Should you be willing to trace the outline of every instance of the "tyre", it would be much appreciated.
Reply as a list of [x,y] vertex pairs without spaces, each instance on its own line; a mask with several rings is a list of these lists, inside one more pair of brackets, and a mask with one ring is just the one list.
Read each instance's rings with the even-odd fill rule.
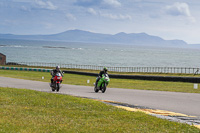
[[94,91],[97,93],[99,90],[96,88],[98,87],[94,87]]
[[106,90],[106,83],[104,83],[104,86],[102,88],[102,92],[103,94]]
[[49,83],[50,87],[52,91],[56,91],[55,90],[52,83]]
[[60,90],[60,83],[58,83],[56,84],[57,92]]

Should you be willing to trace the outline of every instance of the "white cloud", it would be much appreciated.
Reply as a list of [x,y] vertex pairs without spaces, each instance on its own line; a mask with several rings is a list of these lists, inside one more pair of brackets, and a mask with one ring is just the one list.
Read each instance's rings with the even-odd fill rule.
[[191,22],[195,22],[195,18],[191,15],[189,7],[190,6],[186,3],[181,3],[177,2],[172,5],[166,6],[166,13],[173,16],[184,16],[188,18]]
[[88,11],[90,13],[94,15],[97,15],[97,13],[93,8],[89,8]]
[[188,17],[188,20],[191,22],[195,23],[196,21],[196,19],[195,18],[191,16],[192,17]]
[[17,21],[15,20],[6,19],[0,23],[2,23],[2,24],[7,26],[8,24],[8,26],[13,25],[15,26],[18,25]]
[[104,3],[114,7],[120,7],[121,5],[121,3],[116,0],[103,0]]
[[191,16],[188,4],[184,3],[183,3],[175,2],[177,3],[172,4],[174,5],[166,6],[167,12],[169,14],[175,16],[183,15],[186,16]]
[[53,4],[53,3],[49,1],[43,2],[45,1],[39,0],[35,0],[35,3],[41,7],[39,8],[42,8],[51,10],[55,10],[58,8],[54,5]]
[[47,8],[53,10],[54,10],[58,8],[54,5],[52,5],[54,4],[49,1],[45,2],[47,3]]
[[31,0],[11,0],[14,2],[24,2],[22,3],[27,2],[28,2],[28,3],[33,1]]
[[66,17],[68,20],[72,20],[75,21],[76,19],[76,18],[73,14],[69,13],[68,14],[67,12]]
[[130,20],[133,18],[129,15],[121,15],[123,14],[116,15],[109,13],[101,13],[100,11],[100,16],[112,19],[119,20],[126,20],[126,19]]
[[21,10],[30,12],[31,10],[31,9],[25,6],[21,6]]
[[124,15],[120,14],[116,15],[111,13],[104,13],[100,11],[96,11],[96,10],[92,8],[88,8],[88,10],[87,10],[90,14],[95,15],[101,16],[102,17],[111,19],[116,20],[132,20],[132,17],[130,15],[126,14]]
[[47,29],[52,29],[54,25],[50,23],[43,23],[44,27]]
[[122,4],[117,0],[75,0],[74,4],[77,5],[88,8],[89,7],[98,7],[102,8],[109,7],[116,7],[114,8],[119,7],[121,7]]

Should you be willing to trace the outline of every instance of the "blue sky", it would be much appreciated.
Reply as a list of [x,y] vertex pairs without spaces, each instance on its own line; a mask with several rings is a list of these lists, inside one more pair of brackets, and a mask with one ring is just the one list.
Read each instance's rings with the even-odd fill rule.
[[183,40],[190,44],[200,44],[200,39],[199,35],[200,31],[200,14],[199,10],[200,4],[200,0],[166,0],[168,1],[160,0],[0,0],[0,33],[7,33],[23,35],[42,34],[53,34],[63,32],[67,30],[77,29],[89,31],[97,33],[115,34],[120,32],[131,33],[139,33],[144,32],[151,35],[159,36],[166,40],[177,39]]

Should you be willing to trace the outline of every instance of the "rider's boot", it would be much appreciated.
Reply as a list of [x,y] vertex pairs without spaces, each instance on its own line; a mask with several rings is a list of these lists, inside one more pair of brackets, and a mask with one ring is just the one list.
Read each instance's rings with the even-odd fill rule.
[[97,81],[95,84],[95,89],[97,86]]
[[96,88],[97,86],[98,82],[100,78],[97,78],[95,85]]
[[53,84],[53,79],[51,79],[51,83],[50,85],[52,88]]

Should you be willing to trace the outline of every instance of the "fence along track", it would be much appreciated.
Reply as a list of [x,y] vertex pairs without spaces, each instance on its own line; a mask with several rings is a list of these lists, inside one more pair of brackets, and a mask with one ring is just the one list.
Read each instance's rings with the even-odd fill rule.
[[[146,73],[172,73],[189,74],[198,74],[200,68],[196,68],[182,67],[111,67],[109,66],[107,67],[109,71],[118,72],[129,72]],[[97,70],[103,70],[101,69],[105,66],[88,65],[69,64],[54,63],[50,63],[32,62],[22,62],[16,63],[10,62],[6,64],[13,65],[21,65],[30,66],[47,67],[54,67],[59,65],[62,68],[79,69]]]
[[[147,76],[139,75],[123,75],[117,74],[119,75],[114,74],[110,74],[108,75],[112,78],[126,79],[130,79],[147,80],[164,81],[181,82],[199,83],[200,83],[200,77],[183,77],[167,76],[149,76],[145,75]],[[45,72],[49,72],[53,69],[49,69],[33,68],[25,68],[23,63],[23,67],[12,67],[0,66],[0,69],[7,70],[12,70],[29,71],[34,71]],[[66,73],[67,73],[83,75],[92,76],[97,76],[97,73],[80,72],[76,71],[62,71]]]

